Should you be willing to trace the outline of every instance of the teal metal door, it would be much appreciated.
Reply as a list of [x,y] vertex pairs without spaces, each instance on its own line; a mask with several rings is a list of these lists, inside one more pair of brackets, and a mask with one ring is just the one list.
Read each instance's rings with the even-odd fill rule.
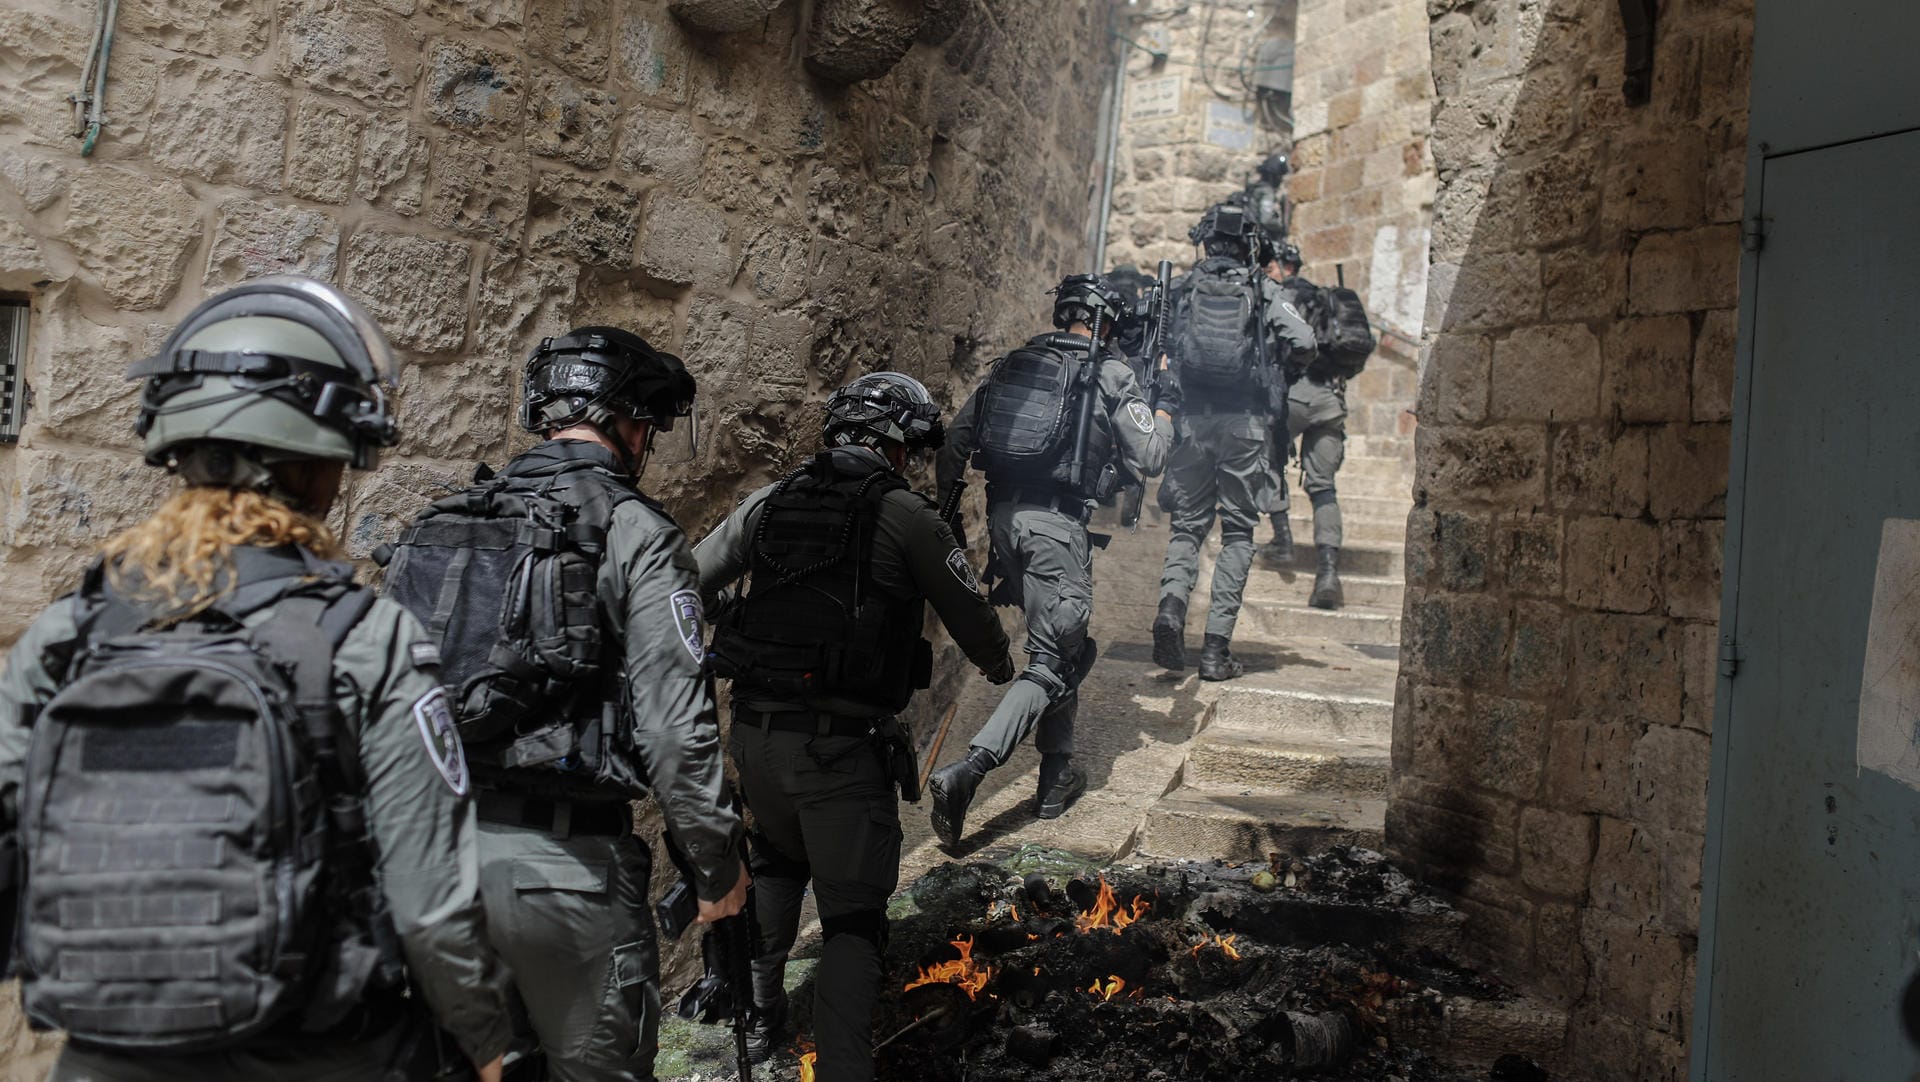
[[[1920,129],[1781,153],[1757,145],[1749,167],[1750,253],[1743,263],[1741,366],[1737,390],[1719,690],[1706,857],[1692,1075],[1696,1082],[1904,1082],[1920,1073],[1920,1058],[1900,1032],[1899,993],[1920,959],[1920,343]],[[1756,74],[1756,130],[1763,99]]]

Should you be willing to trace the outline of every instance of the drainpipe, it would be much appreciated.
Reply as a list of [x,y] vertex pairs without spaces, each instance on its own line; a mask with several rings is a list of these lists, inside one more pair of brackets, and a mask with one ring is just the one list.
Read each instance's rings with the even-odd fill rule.
[[1107,132],[1103,179],[1092,261],[1091,273],[1100,274],[1105,272],[1108,240],[1126,79],[1127,46],[1115,35],[1117,41],[1114,79],[1111,93],[1109,127]]

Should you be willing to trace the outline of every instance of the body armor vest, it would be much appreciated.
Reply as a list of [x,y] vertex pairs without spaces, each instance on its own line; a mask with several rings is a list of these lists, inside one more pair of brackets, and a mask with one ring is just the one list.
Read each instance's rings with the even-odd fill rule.
[[598,575],[615,509],[630,500],[643,500],[611,452],[594,444],[551,440],[517,457],[498,475],[430,505],[402,535],[392,555],[383,590],[417,617],[440,647],[444,679],[476,779],[487,786],[587,799],[632,795],[646,787],[628,740],[620,682],[623,666],[598,595]]
[[[1105,412],[1096,400],[1082,478],[1072,477],[1073,450],[1082,394],[1099,395],[1097,368],[1092,384],[1083,388],[1079,380],[1086,358],[1086,338],[1053,332],[1035,338],[995,363],[976,401],[974,465],[985,474],[990,484],[1044,489],[1078,497],[1101,498],[1097,483],[1104,466],[1113,460],[1115,447]],[[1103,348],[1100,363],[1113,355]]]
[[849,470],[851,456],[822,451],[811,463],[780,481],[762,505],[751,549],[750,581],[744,597],[718,622],[713,645],[714,673],[736,681],[735,694],[819,707],[827,700],[853,700],[872,705],[876,716],[904,710],[915,689],[928,686],[931,655],[922,637],[923,601],[887,596],[872,582],[871,561],[881,505],[887,493],[908,487],[905,481],[885,467]]

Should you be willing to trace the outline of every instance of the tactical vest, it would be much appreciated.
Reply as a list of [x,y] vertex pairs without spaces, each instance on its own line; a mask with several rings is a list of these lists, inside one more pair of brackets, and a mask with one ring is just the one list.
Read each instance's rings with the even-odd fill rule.
[[607,449],[580,442],[553,440],[518,457],[502,472],[425,508],[385,557],[384,593],[418,617],[440,649],[444,676],[469,761],[480,784],[600,800],[643,790],[645,782],[629,745],[619,682],[622,669],[598,594],[597,575],[616,508],[630,500],[643,500]]
[[1084,393],[1099,394],[1098,377],[1083,391],[1079,379],[1086,357],[1085,338],[1058,333],[1038,336],[996,362],[975,401],[975,451],[972,460],[992,484],[1049,490],[1079,497],[1100,498],[1111,493],[1098,491],[1102,468],[1114,458],[1114,442],[1105,413],[1096,402],[1081,479],[1073,476],[1072,464],[1075,436]]
[[877,465],[868,472],[850,473],[841,468],[845,457],[822,451],[811,463],[780,481],[762,504],[751,548],[750,581],[745,596],[718,622],[711,651],[714,674],[735,680],[735,694],[820,706],[830,698],[871,704],[877,716],[905,709],[914,691],[929,686],[932,653],[922,637],[923,601],[887,596],[871,580],[871,562],[881,506],[888,493],[909,487],[896,473]]
[[334,697],[333,654],[373,600],[342,564],[326,564],[297,549],[234,551],[233,589],[209,610],[160,628],[163,615],[110,589],[104,567],[96,563],[73,601],[79,636],[48,651],[60,689],[33,719],[19,802],[24,875],[17,940],[26,1011],[37,1025],[66,1030],[77,1042],[125,1053],[186,1053],[335,1030],[373,997],[388,1005],[403,986],[403,965],[377,881],[362,801],[364,782],[356,737],[341,720]]

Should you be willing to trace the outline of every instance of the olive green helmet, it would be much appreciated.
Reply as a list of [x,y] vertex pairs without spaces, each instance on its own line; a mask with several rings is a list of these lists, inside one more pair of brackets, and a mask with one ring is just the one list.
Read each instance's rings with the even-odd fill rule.
[[387,398],[395,383],[395,357],[383,333],[362,307],[329,284],[285,274],[256,279],[203,302],[179,324],[156,356],[133,364],[127,378],[145,381],[136,431],[144,437],[146,461],[182,474],[191,483],[267,487],[273,463],[304,459],[339,461],[361,470],[376,467],[379,448],[393,446],[398,433]]

